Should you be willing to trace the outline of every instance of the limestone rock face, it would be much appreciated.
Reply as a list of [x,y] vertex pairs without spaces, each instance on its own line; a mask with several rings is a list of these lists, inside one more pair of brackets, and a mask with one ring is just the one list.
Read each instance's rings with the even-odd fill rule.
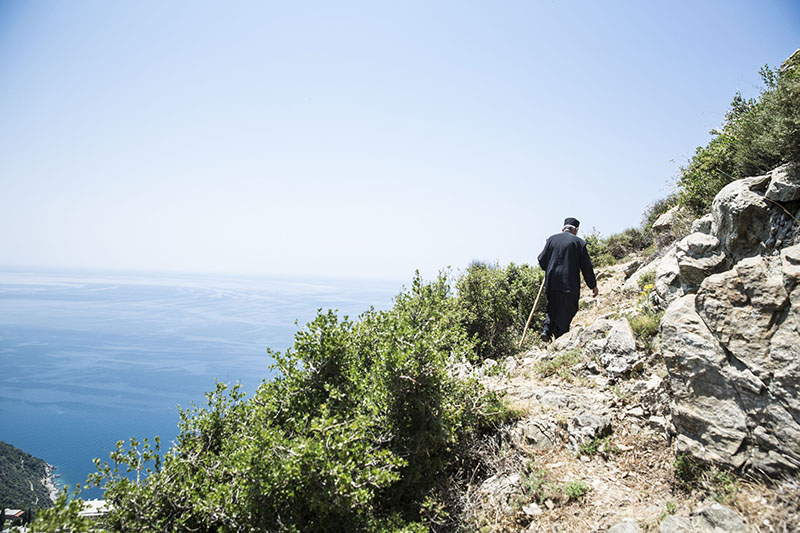
[[658,217],[653,224],[653,231],[656,243],[660,247],[664,247],[675,239],[673,229],[680,214],[681,206],[675,206],[670,209]]
[[730,183],[719,192],[712,202],[712,212],[695,221],[692,226],[692,233],[674,244],[657,263],[655,289],[658,303],[664,308],[685,294],[696,292],[703,280],[712,275],[726,270],[744,258],[766,255],[776,255],[783,249],[800,243],[800,165],[786,164],[764,175],[747,178]]
[[655,291],[663,306],[665,307],[688,292],[688,286],[681,277],[677,254],[677,245],[673,245],[657,264],[655,271]]
[[735,181],[727,185],[717,194],[712,203],[712,213],[713,219],[712,232],[720,241],[723,247],[735,262],[742,258],[759,254],[764,251],[763,243],[769,236],[768,212],[770,207],[764,197],[772,176],[768,174]]
[[748,467],[770,474],[800,470],[800,292],[800,244],[783,250],[780,257],[752,257],[741,260],[731,270],[706,277],[696,295],[686,294],[671,303],[662,321],[663,351],[673,393],[671,410],[679,451],[687,453],[702,461],[720,464],[735,468]]
[[635,340],[632,332],[627,320],[623,319],[613,320],[612,326],[598,355],[598,360],[605,369],[608,374],[613,377],[620,376],[625,374],[635,367],[641,358],[641,356],[636,350]]
[[767,199],[778,202],[788,202],[800,199],[800,167],[789,164],[777,168],[771,172],[771,180],[765,195]]
[[683,281],[688,285],[694,287],[699,286],[702,281],[711,274],[725,270],[728,266],[726,254],[719,249],[720,241],[712,235],[697,232],[690,234],[676,244],[676,257],[679,273]]
[[568,427],[568,447],[574,453],[578,453],[581,446],[589,442],[594,439],[603,437],[610,434],[612,430],[610,420],[604,416],[599,416],[589,413],[583,413],[570,420]]
[[611,377],[618,377],[627,373],[639,365],[643,356],[637,352],[634,337],[627,320],[618,318],[600,318],[587,328],[577,327],[555,341],[554,347],[560,351],[579,349],[589,357],[596,358],[599,363]]
[[709,213],[699,218],[692,223],[691,230],[692,233],[698,233],[711,234],[711,231],[713,223],[713,216]]

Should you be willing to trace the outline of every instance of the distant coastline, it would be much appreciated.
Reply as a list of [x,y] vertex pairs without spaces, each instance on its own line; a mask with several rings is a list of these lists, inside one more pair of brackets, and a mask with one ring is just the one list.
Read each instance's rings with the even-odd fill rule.
[[8,443],[0,441],[0,505],[6,508],[24,509],[31,508],[39,509],[52,507],[56,500],[60,489],[56,473],[56,467],[37,457]]
[[55,474],[56,467],[46,462],[45,469],[45,475],[42,479],[41,482],[48,491],[51,502],[55,503],[56,501],[61,487],[60,487]]

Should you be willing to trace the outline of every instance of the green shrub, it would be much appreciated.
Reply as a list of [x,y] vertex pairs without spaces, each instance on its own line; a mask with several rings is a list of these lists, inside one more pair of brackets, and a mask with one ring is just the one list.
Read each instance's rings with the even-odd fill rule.
[[703,469],[692,457],[682,453],[676,459],[673,464],[674,473],[675,477],[682,485],[687,486],[698,480],[703,473]]
[[576,501],[581,499],[589,492],[590,488],[584,481],[579,480],[570,482],[564,485],[563,492],[569,501]]
[[652,290],[655,282],[655,269],[642,272],[637,280],[637,284],[642,292],[644,292],[649,289]]
[[758,99],[745,100],[737,93],[725,118],[725,123],[721,129],[712,131],[713,138],[705,147],[698,147],[695,154],[686,166],[682,167],[678,181],[680,203],[688,208],[696,215],[701,215],[708,211],[715,195],[728,183],[744,177],[763,174],[781,164],[792,161],[800,163],[800,54],[794,54],[777,73],[766,66],[760,71],[766,87]]
[[636,310],[635,314],[625,315],[635,337],[647,346],[651,339],[658,333],[661,320],[664,314],[664,312],[655,307],[651,300],[651,296],[654,289],[655,271],[647,271],[642,274],[637,281],[641,291],[636,304]]
[[641,228],[629,228],[605,238],[595,231],[586,236],[587,249],[592,259],[593,266],[598,267],[612,265],[629,254],[644,250],[653,244],[653,236],[651,226]]
[[646,313],[627,317],[631,329],[636,338],[644,342],[648,341],[658,333],[661,320],[663,316],[663,311],[654,314]]
[[578,455],[586,455],[591,456],[599,453],[605,457],[611,454],[620,453],[620,449],[611,443],[611,435],[607,435],[602,437],[595,437],[579,445]]
[[621,259],[631,253],[640,251],[648,247],[653,241],[652,231],[638,228],[629,228],[620,233],[609,236],[606,240],[606,247],[608,252],[617,260]]
[[596,229],[593,229],[592,233],[585,236],[585,241],[587,245],[587,250],[592,260],[593,266],[598,267],[614,264],[617,260],[609,252],[606,239],[603,239]]
[[714,493],[714,499],[721,504],[728,505],[734,501],[739,490],[739,482],[735,475],[727,471],[714,468],[711,472],[710,478]]
[[[392,310],[366,313],[357,321],[341,320],[332,312],[321,313],[295,335],[294,347],[283,353],[272,353],[278,374],[247,399],[240,389],[219,383],[203,407],[194,406],[180,411],[179,433],[171,449],[162,454],[159,440],[120,442],[108,462],[97,461],[98,471],[90,482],[105,489],[104,498],[113,506],[101,525],[116,531],[309,531],[330,529],[332,523],[342,531],[424,531],[424,520],[444,520],[443,500],[437,496],[438,483],[455,465],[460,452],[496,419],[508,415],[499,400],[472,381],[458,381],[447,370],[448,361],[472,355],[474,346],[460,322],[456,299],[450,293],[450,282],[442,276],[432,283],[423,283],[417,275],[410,289],[396,297]],[[65,501],[47,516],[49,526],[74,520],[72,505]]]
[[[488,357],[499,359],[511,354],[515,351],[544,275],[540,268],[511,263],[506,268],[482,263],[472,263],[456,284],[457,294],[456,304],[461,323],[469,335],[475,340],[476,344],[472,361],[481,361]],[[535,317],[528,329],[535,331],[541,327],[541,317]],[[546,305],[546,298],[543,292],[538,305],[538,309],[544,309]]]
[[521,479],[521,494],[517,499],[516,503],[520,506],[527,504],[529,502],[534,501],[541,504],[553,495],[553,484],[548,481],[548,474],[546,470],[542,469],[537,469],[536,471],[524,473]]

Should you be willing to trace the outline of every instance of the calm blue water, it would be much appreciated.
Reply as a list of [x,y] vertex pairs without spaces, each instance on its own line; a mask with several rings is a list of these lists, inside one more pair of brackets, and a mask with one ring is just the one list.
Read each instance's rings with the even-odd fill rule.
[[[281,351],[292,345],[294,332],[314,317],[318,308],[339,310],[339,314],[355,317],[371,306],[385,310],[401,287],[399,282],[302,280],[266,278],[254,279],[214,276],[153,276],[67,272],[55,273],[0,270],[0,439],[56,466],[62,484],[83,483],[93,469],[92,458],[106,459],[118,440],[159,436],[165,446],[177,435],[178,405],[201,404],[217,379],[227,383],[241,382],[245,391],[251,394],[262,380],[271,377],[266,347]],[[87,497],[100,497],[98,490],[83,493]]]

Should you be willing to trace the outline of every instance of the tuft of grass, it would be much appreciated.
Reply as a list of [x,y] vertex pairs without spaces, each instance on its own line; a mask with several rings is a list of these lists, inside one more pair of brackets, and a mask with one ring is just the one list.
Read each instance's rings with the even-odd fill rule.
[[660,524],[668,515],[674,515],[677,511],[677,504],[673,501],[668,501],[665,505],[665,510],[660,513],[656,521]]
[[710,481],[713,487],[714,499],[721,504],[726,505],[732,503],[735,499],[739,489],[739,481],[732,473],[714,468],[710,473]]
[[692,458],[684,453],[681,453],[676,459],[673,464],[674,474],[676,479],[682,486],[687,487],[699,480],[703,473],[703,468]]
[[589,492],[590,488],[583,480],[579,480],[566,483],[562,488],[562,491],[569,501],[577,501],[581,499]]
[[517,497],[516,504],[520,507],[531,501],[535,501],[539,504],[541,504],[553,495],[553,485],[548,479],[548,472],[542,468],[525,474],[521,477],[522,493]]
[[487,415],[491,416],[495,424],[504,424],[520,420],[521,419],[528,414],[528,409],[518,406],[513,405],[504,397],[498,397],[493,399],[489,403],[490,412],[486,413]]
[[582,358],[581,351],[576,349],[561,353],[549,360],[537,363],[535,367],[536,372],[542,377],[548,377],[553,375],[557,375],[563,379],[568,379],[570,374],[571,367],[580,362]]
[[641,274],[637,280],[637,283],[640,289],[644,292],[648,286],[651,291],[655,282],[655,270],[647,270]]
[[611,434],[604,437],[597,437],[585,442],[579,446],[578,455],[586,455],[590,456],[598,454],[598,453],[605,457],[611,454],[619,453],[620,449],[611,443]]
[[627,317],[628,322],[635,337],[639,340],[646,343],[658,333],[661,320],[665,312],[661,311],[653,314],[645,313]]

